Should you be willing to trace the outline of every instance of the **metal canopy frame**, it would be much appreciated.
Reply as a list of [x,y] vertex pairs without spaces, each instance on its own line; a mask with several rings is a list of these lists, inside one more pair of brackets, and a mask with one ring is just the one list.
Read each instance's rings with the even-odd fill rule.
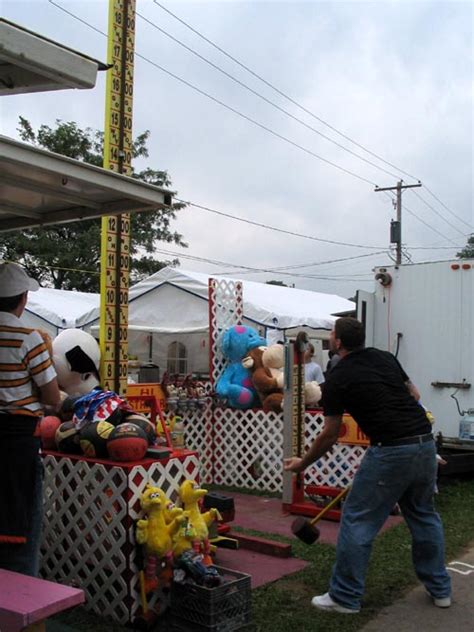
[[146,211],[169,207],[172,202],[172,192],[119,174],[28,145],[0,135],[0,232],[95,218],[106,215]]
[[99,61],[31,31],[10,21],[0,18],[0,95],[8,95],[66,89],[70,88],[89,89],[95,86],[98,70],[105,70],[109,67]]

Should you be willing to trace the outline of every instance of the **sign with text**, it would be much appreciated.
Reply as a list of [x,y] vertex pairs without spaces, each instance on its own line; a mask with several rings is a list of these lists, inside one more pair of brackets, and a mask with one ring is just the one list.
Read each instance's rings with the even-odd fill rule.
[[[101,294],[100,317],[101,379],[104,388],[112,390],[122,395],[127,392],[128,352],[128,297],[130,254],[130,216],[126,214],[114,216],[102,217],[101,247]],[[132,129],[134,56],[135,36],[135,0],[109,0],[108,64],[112,67],[107,72],[105,125],[104,136],[104,167],[117,173],[131,176],[131,168],[133,144]]]

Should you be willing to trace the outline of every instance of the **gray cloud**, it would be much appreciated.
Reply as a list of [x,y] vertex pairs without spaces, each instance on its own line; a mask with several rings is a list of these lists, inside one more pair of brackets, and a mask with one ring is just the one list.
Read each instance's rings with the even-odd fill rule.
[[[330,2],[249,3],[217,2],[167,2],[168,8],[321,118],[386,159],[419,178],[464,221],[474,225],[472,198],[472,4],[467,2]],[[136,60],[134,131],[152,130],[149,165],[168,169],[180,197],[235,215],[325,239],[388,247],[389,222],[394,213],[389,200],[371,186],[343,173],[271,135],[193,91],[142,60]],[[356,159],[243,90],[207,66],[138,18],[136,48],[146,57],[291,140],[381,186],[394,186],[397,180]],[[191,207],[180,214],[176,227],[190,244],[189,253],[200,257],[266,268],[359,255],[369,251],[314,242],[231,221]],[[28,117],[36,125],[62,119],[97,128],[103,127],[104,78],[93,91],[7,97],[2,102],[3,132],[14,136],[18,114]],[[100,59],[105,59],[105,38],[70,18],[47,2],[8,2],[4,1],[4,16]],[[356,152],[363,152],[296,108],[199,39],[152,2],[137,1],[137,9],[150,20],[307,123]],[[351,296],[358,287],[369,289],[371,266],[390,262],[385,254],[308,269],[308,274],[346,275],[329,280],[289,278],[299,287]],[[409,192],[404,194],[404,204],[443,236],[430,230],[408,213],[404,213],[404,242],[410,246],[451,245],[447,238],[462,246],[466,240]],[[107,2],[62,2],[70,10],[102,30],[107,28]],[[470,231],[421,188],[421,195],[464,234]],[[410,251],[414,261],[447,258],[457,251]],[[182,267],[211,272],[222,268],[183,260]],[[270,273],[245,276],[259,280],[285,277]],[[365,274],[364,281],[339,280]]]

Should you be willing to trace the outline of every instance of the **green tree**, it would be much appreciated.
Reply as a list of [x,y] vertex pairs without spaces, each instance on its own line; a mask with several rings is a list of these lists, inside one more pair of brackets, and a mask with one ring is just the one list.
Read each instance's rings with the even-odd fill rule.
[[[101,222],[99,218],[72,223],[1,234],[0,239],[0,257],[6,260],[13,260],[20,263],[44,285],[60,289],[98,292],[100,284],[100,240]],[[152,257],[158,241],[187,246],[181,234],[171,230],[171,223],[176,217],[176,212],[186,206],[181,203],[175,203],[172,208],[131,214],[131,245],[130,278],[132,284],[168,265],[179,265],[179,260],[159,261]],[[82,129],[74,122],[56,121],[55,128],[43,124],[35,131],[29,121],[20,116],[18,130],[22,140],[63,155],[98,166],[102,166],[103,133],[90,128]],[[171,180],[167,172],[147,168],[141,171],[134,171],[132,177],[158,186],[171,187]],[[145,131],[133,140],[133,158],[148,158],[147,142],[151,132]]]
[[271,281],[266,281],[266,284],[275,285],[277,286],[288,287],[288,285],[281,281],[277,280],[269,280]]
[[455,255],[459,258],[474,258],[474,233],[472,233],[468,238],[466,246],[459,252]]

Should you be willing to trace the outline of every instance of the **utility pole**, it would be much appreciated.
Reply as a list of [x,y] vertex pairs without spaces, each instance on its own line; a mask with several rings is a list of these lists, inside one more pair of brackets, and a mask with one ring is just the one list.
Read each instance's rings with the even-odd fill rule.
[[396,243],[396,264],[400,265],[402,261],[402,232],[401,228],[402,222],[402,190],[409,188],[420,187],[422,186],[421,182],[411,185],[404,185],[402,180],[400,180],[395,187],[387,187],[381,188],[377,186],[374,188],[375,192],[388,191],[396,190],[397,194],[396,201],[396,207],[397,219],[391,221],[390,239],[391,243]]

